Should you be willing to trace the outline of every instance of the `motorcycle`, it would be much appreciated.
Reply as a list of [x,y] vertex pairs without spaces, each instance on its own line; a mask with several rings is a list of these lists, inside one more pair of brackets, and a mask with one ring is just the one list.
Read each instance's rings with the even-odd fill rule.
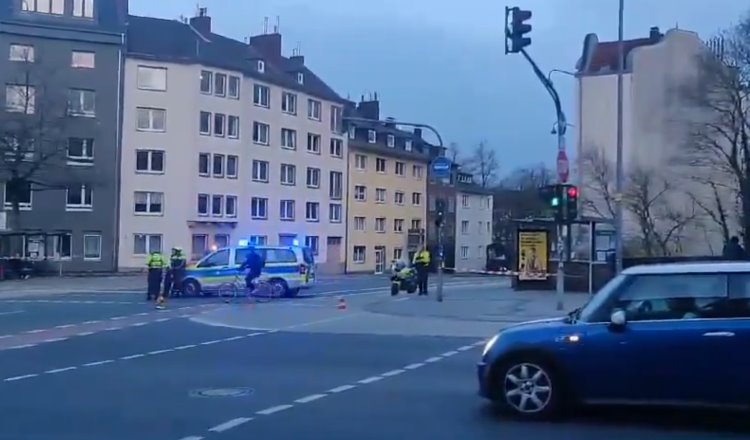
[[391,277],[391,295],[393,296],[397,295],[401,291],[405,291],[410,294],[416,292],[418,285],[417,273],[415,269],[408,267],[394,273]]

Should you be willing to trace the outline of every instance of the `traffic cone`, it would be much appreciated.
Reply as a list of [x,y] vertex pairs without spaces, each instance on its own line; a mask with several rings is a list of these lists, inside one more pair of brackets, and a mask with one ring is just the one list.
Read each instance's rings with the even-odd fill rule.
[[156,305],[156,309],[161,310],[165,309],[165,297],[162,295],[160,295],[157,299]]
[[338,301],[337,309],[342,311],[347,310],[347,305],[345,299],[342,297],[340,297]]

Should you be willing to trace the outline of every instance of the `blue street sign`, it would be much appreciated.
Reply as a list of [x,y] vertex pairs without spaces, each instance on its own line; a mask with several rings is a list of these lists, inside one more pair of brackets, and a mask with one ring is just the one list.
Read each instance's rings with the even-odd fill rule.
[[452,164],[451,160],[445,157],[436,157],[431,164],[431,169],[434,177],[439,178],[446,178],[450,177],[450,173]]

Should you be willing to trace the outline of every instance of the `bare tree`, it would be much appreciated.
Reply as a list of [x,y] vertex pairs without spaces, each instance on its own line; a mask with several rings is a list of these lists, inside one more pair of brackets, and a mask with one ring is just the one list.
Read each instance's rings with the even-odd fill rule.
[[488,145],[486,141],[481,141],[474,150],[472,155],[467,163],[468,167],[478,180],[482,188],[487,188],[493,184],[496,180],[499,169],[499,162],[496,156],[496,152]]
[[611,219],[615,218],[615,172],[614,165],[604,154],[599,147],[589,147],[583,150],[580,157],[581,174],[583,178],[582,191],[582,204],[583,208],[602,218]]
[[[737,198],[736,190],[725,187],[713,181],[709,180],[701,179],[700,182],[704,189],[709,189],[708,194],[699,194],[698,191],[689,191],[687,194],[700,211],[703,217],[705,217],[719,229],[724,243],[729,242],[731,233],[730,231],[732,219],[737,216],[731,211],[731,203],[727,203],[724,196],[726,193],[730,193],[732,197]],[[708,241],[710,246],[710,239]]]
[[543,164],[539,164],[534,166],[513,170],[509,175],[500,181],[500,187],[507,189],[520,190],[518,191],[532,190],[536,191],[541,187],[553,183],[554,179],[554,173]]
[[458,144],[452,141],[447,148],[447,156],[452,162],[456,164],[460,164],[462,160],[460,148]]
[[[728,192],[730,200],[736,194],[739,206],[738,219],[744,239],[745,249],[750,245],[750,15],[747,15],[739,24],[722,32],[710,47],[696,59],[698,69],[695,76],[678,87],[679,106],[684,110],[680,122],[686,125],[688,135],[684,147],[677,158],[686,165],[697,168],[699,173],[706,176],[704,180],[722,205],[706,204],[704,210],[709,216],[717,219],[725,238],[729,236],[728,218],[731,211],[723,202]],[[722,183],[713,186],[709,182]]]

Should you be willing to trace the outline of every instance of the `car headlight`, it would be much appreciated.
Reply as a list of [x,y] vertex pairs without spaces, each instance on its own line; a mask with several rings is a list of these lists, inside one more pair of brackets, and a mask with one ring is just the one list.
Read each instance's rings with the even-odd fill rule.
[[488,340],[483,349],[482,354],[482,358],[484,358],[494,345],[498,339],[499,338],[499,334],[497,334]]

